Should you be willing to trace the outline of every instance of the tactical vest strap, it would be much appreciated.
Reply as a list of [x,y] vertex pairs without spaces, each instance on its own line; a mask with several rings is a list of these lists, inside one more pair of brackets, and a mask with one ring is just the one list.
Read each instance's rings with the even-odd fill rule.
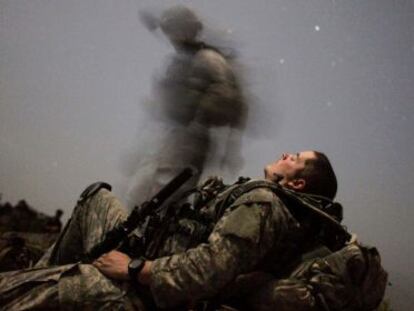
[[248,178],[244,179],[243,177],[239,177],[238,181],[230,187],[234,187],[232,191],[231,189],[218,205],[218,209],[217,209],[215,218],[217,222],[223,215],[226,207],[230,206],[243,194],[249,192],[254,189],[264,187],[269,187],[267,182],[263,180],[256,180],[252,181]]
[[338,244],[343,244],[351,239],[351,234],[334,218],[341,218],[342,214],[338,217],[332,216],[328,213],[329,208],[341,208],[339,204],[325,197],[311,194],[299,193],[281,186],[273,182],[265,180],[255,180],[251,181],[247,181],[228,193],[220,204],[216,218],[219,219],[223,214],[226,207],[232,204],[243,194],[251,191],[257,188],[268,188],[274,193],[283,201],[290,200],[297,204],[286,204],[286,206],[293,215],[297,215],[304,211],[308,211],[319,220],[322,224],[331,228],[337,233]]

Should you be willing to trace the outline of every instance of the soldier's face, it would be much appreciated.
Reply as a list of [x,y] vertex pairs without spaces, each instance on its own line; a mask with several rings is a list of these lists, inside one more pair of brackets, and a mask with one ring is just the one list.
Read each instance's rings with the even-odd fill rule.
[[307,160],[316,158],[315,152],[311,151],[303,151],[296,153],[284,153],[274,162],[267,165],[264,170],[266,179],[279,182],[281,185],[293,188],[299,190],[305,186],[305,181],[302,179],[296,177],[299,172],[305,168],[305,164]]

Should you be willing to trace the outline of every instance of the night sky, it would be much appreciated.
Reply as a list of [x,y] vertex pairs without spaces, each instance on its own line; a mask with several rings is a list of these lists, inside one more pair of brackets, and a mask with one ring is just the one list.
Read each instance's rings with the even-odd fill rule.
[[[115,192],[124,200],[131,178],[128,164],[140,148],[150,148],[149,144],[157,135],[140,104],[151,94],[154,76],[161,71],[172,49],[165,39],[150,33],[138,20],[138,10],[148,8],[164,8],[175,3],[184,3],[195,9],[209,27],[210,37],[219,36],[235,48],[244,67],[246,86],[252,97],[251,115],[243,142],[244,168],[240,175],[261,176],[265,164],[278,158],[283,151],[294,152],[311,149],[323,151],[330,157],[338,177],[339,189],[337,198],[344,206],[344,223],[364,241],[379,248],[392,285],[386,292],[395,310],[409,310],[414,304],[413,242],[414,230],[412,226],[414,215],[411,197],[414,190],[413,140],[414,95],[414,0],[348,0],[172,1],[84,0],[58,1],[36,0],[0,0],[0,191],[3,201],[15,203],[21,198],[43,212],[53,214],[57,208],[64,209],[67,218],[81,191],[92,182],[102,179],[112,184]],[[210,170],[206,175],[218,173]]]

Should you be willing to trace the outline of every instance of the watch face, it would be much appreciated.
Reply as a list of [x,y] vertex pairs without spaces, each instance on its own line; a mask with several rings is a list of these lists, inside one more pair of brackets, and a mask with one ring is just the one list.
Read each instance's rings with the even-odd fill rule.
[[136,270],[141,268],[142,265],[143,267],[144,261],[141,259],[133,259],[129,264],[129,268],[132,269]]

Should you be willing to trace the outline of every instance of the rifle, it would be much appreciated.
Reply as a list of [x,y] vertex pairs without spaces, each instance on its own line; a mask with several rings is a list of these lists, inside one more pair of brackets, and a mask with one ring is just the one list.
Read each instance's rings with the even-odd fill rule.
[[126,220],[107,232],[103,240],[97,244],[87,253],[82,257],[82,262],[86,263],[90,263],[105,253],[117,248],[126,242],[130,233],[139,225],[143,223],[148,216],[153,216],[159,214],[163,208],[161,207],[163,203],[189,179],[195,174],[191,168],[185,168],[181,173],[174,178],[165,186],[149,201],[144,202],[139,206],[135,206],[133,210]]

